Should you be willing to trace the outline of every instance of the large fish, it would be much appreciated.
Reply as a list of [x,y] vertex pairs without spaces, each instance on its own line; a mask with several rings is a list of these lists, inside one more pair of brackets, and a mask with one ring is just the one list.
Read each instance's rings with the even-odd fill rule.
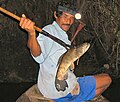
[[89,49],[90,45],[90,43],[84,43],[76,47],[74,47],[70,49],[65,53],[63,55],[60,61],[59,60],[58,68],[57,72],[56,77],[58,80],[63,80],[64,79],[64,75],[65,75],[69,67],[79,58]]

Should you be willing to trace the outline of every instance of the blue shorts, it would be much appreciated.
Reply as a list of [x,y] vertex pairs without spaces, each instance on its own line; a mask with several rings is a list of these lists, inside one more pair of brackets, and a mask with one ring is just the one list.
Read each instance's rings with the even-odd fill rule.
[[96,81],[94,77],[92,76],[86,76],[84,77],[80,77],[78,78],[78,82],[80,85],[80,93],[77,95],[73,95],[69,94],[66,96],[58,99],[54,99],[54,102],[84,102],[90,100],[92,100],[94,98],[96,91]]

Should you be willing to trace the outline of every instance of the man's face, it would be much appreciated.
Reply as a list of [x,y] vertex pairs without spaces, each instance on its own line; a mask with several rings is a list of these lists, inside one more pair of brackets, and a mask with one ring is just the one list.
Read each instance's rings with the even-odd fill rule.
[[67,32],[73,23],[74,21],[74,16],[68,13],[65,12],[64,11],[60,17],[56,17],[56,21],[61,28],[63,30]]

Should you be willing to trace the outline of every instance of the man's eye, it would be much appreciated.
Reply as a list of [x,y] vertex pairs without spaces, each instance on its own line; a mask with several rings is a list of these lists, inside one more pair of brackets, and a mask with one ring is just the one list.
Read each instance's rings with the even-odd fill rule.
[[64,16],[64,18],[67,18],[67,16]]

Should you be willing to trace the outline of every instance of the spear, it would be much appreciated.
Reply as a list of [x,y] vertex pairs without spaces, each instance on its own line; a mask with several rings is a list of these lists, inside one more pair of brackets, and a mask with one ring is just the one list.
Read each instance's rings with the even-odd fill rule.
[[[53,36],[47,32],[36,26],[34,26],[35,30],[50,38],[61,45],[67,49],[69,49],[66,47],[69,47],[70,49],[71,46],[65,43],[61,40]],[[4,13],[5,14],[6,14],[11,17],[19,21],[20,21],[21,18],[18,16],[12,13],[7,10],[3,9],[5,8],[0,7],[0,11]]]

